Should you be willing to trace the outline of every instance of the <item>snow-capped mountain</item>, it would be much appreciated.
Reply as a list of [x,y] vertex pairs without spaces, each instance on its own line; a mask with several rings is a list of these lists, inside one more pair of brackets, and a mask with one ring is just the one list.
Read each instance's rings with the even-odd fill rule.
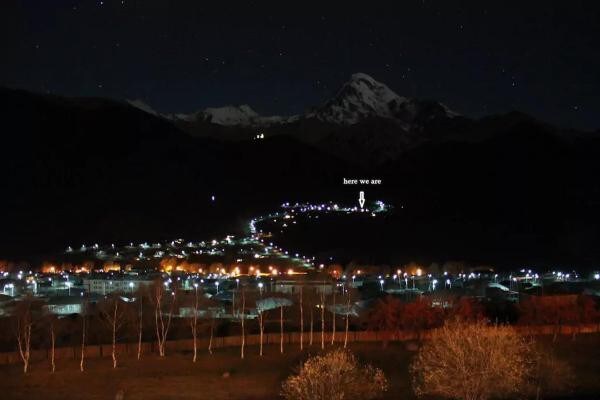
[[248,105],[245,104],[240,106],[228,106],[216,108],[208,108],[197,114],[203,120],[221,125],[244,125],[253,124],[260,116]]
[[376,81],[371,77],[363,73],[357,73],[352,75],[350,80],[341,87],[335,96],[313,111],[307,114],[310,117],[314,117],[327,122],[349,125],[357,123],[366,118],[376,116],[386,118],[394,118],[394,110],[397,105],[404,103],[407,99],[398,95],[385,85]]
[[406,130],[435,118],[451,118],[458,115],[441,103],[403,97],[397,94],[384,84],[363,73],[356,73],[341,87],[333,98],[314,108],[302,115],[286,116],[261,116],[248,105],[229,105],[221,107],[212,107],[189,114],[159,114],[141,100],[127,101],[132,105],[149,113],[176,121],[192,122],[206,122],[224,126],[263,127],[288,124],[303,119],[310,119],[337,125],[353,125],[372,118],[381,118],[394,121]]
[[192,117],[187,119],[214,123],[215,124],[227,126],[267,126],[275,124],[281,124],[291,122],[297,119],[297,116],[288,117],[274,116],[261,116],[257,113],[248,105],[244,104],[239,106],[227,106],[215,108],[207,108],[201,111],[194,113]]
[[352,75],[350,80],[344,84],[334,97],[326,102],[321,106],[306,115],[306,116],[335,124],[350,125],[358,123],[368,118],[376,117],[395,120],[408,127],[415,122],[438,117],[453,117],[458,115],[440,103],[425,101],[403,97],[397,94],[384,84],[377,81],[365,73],[357,73]]

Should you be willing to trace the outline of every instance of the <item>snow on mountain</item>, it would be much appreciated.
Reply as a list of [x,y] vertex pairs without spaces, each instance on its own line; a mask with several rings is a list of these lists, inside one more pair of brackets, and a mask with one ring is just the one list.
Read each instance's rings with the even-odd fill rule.
[[298,118],[298,116],[285,117],[279,116],[261,116],[248,105],[244,104],[245,105],[235,106],[230,105],[222,107],[212,108],[208,108],[189,115],[181,114],[175,115],[176,118],[188,121],[202,121],[227,126],[248,126],[259,127],[292,122]]
[[352,75],[350,80],[343,85],[333,98],[306,115],[330,123],[346,125],[352,125],[368,118],[377,117],[395,120],[408,126],[419,120],[441,116],[452,117],[457,115],[442,104],[403,97],[397,94],[384,84],[377,81],[365,73],[357,73]]
[[458,115],[441,103],[410,98],[400,96],[384,84],[363,73],[355,73],[339,90],[334,97],[323,104],[302,115],[286,116],[261,116],[246,104],[237,106],[231,105],[207,108],[190,114],[162,114],[158,113],[141,100],[128,100],[129,104],[151,114],[177,121],[183,121],[192,123],[196,121],[208,122],[225,126],[265,127],[290,123],[303,119],[316,119],[321,121],[339,125],[353,125],[369,118],[381,118],[393,120],[406,130],[410,129],[432,119],[441,117],[450,118]]
[[406,98],[399,96],[385,85],[376,81],[369,76],[363,73],[357,73],[352,75],[350,80],[344,84],[334,97],[315,110],[307,115],[328,122],[348,125],[357,123],[366,117],[375,116],[386,118],[394,118],[393,109],[396,103],[400,104],[406,102]]
[[259,116],[249,105],[242,105],[240,106],[227,106],[216,108],[207,108],[198,114],[203,120],[217,124],[224,125],[252,125],[253,123]]

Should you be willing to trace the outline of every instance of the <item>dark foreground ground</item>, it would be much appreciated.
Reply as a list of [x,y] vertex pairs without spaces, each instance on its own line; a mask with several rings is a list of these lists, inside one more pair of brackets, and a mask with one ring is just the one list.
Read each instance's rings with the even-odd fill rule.
[[[277,399],[281,383],[309,353],[300,353],[298,348],[287,347],[284,355],[279,354],[279,346],[268,346],[264,357],[258,357],[258,348],[248,347],[245,360],[239,358],[239,349],[217,349],[212,356],[203,349],[197,363],[192,363],[190,354],[168,354],[164,360],[150,355],[139,361],[132,359],[123,359],[118,369],[113,371],[110,358],[88,360],[86,372],[80,373],[78,362],[61,360],[54,375],[50,374],[46,363],[34,364],[30,374],[23,376],[20,365],[0,367],[0,398],[5,400],[16,399],[72,400],[79,399],[114,399],[117,392],[123,390],[125,399],[209,399],[213,400],[230,399],[244,399],[265,400]],[[558,356],[570,362],[576,373],[575,394],[561,399],[600,399],[600,336],[596,335],[579,336],[574,342],[570,338],[560,338],[556,346]],[[383,369],[390,382],[390,388],[384,399],[410,399],[415,397],[411,390],[408,368],[413,353],[407,350],[405,344],[390,344],[386,350],[376,343],[355,343],[351,348],[363,360]],[[318,346],[314,346],[310,353],[318,352]],[[223,377],[224,372],[229,372],[229,378]]]

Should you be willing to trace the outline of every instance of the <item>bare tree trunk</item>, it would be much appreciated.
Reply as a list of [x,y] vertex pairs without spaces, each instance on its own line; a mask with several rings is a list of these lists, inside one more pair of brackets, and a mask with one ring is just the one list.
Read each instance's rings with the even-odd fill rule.
[[191,324],[193,339],[193,362],[196,362],[197,358],[197,328],[198,306],[199,301],[198,296],[198,291],[196,286],[195,293],[194,313],[193,318]]
[[284,353],[283,346],[283,306],[280,306],[280,351],[282,355]]
[[348,336],[349,325],[350,307],[350,295],[348,292],[347,297],[347,301],[345,325],[344,347],[345,348],[347,348]]
[[333,345],[335,341],[336,325],[336,294],[337,286],[334,286],[333,294],[333,298],[332,319],[332,330],[331,345]]
[[117,320],[118,304],[118,300],[115,300],[114,303],[113,319],[112,324],[112,352],[113,368],[117,368],[116,347],[116,330]]
[[302,289],[302,285],[300,288],[300,339],[300,350],[302,351],[304,346],[303,343],[304,333],[304,329],[303,308],[303,302]]
[[140,295],[139,298],[140,304],[138,326],[138,337],[137,356],[137,360],[141,359],[142,350],[142,346],[143,314],[143,296]]
[[235,290],[233,290],[232,293],[232,319],[235,318]]
[[82,316],[82,336],[81,349],[80,368],[80,372],[84,372],[85,349],[86,337],[86,317],[84,313]]
[[260,340],[260,351],[259,353],[262,358],[263,354],[263,345],[264,325],[264,317],[262,309],[260,312],[259,310],[259,320]]
[[321,350],[325,349],[325,292],[321,292]]
[[[156,329],[159,351],[159,357],[165,357],[165,349],[166,341],[171,322],[172,317],[175,305],[175,294],[173,294],[171,303],[168,315],[165,322],[165,317],[162,308],[162,300],[164,292],[162,287],[157,287],[155,290],[155,302],[156,300],[155,315]],[[175,291],[172,293],[176,293]]]
[[32,327],[30,322],[26,328],[25,339],[25,347],[24,368],[24,373],[27,373],[29,365],[30,357],[31,332]]
[[162,356],[161,337],[159,326],[162,319],[159,319],[159,318],[161,303],[162,296],[157,293],[155,293],[155,303],[156,301],[155,308],[155,325],[157,341],[159,353],[159,356]]
[[21,317],[21,315],[17,315],[17,340],[19,353],[23,362],[23,371],[25,375],[28,371],[30,356],[31,330],[32,323],[30,311],[28,308]]
[[241,358],[244,359],[245,339],[245,293],[242,287],[242,302],[241,321],[241,325],[242,331],[241,336]]
[[313,325],[314,319],[313,314],[313,307],[311,307],[310,312],[310,327],[309,342],[309,346],[312,346],[313,344]]
[[208,347],[209,354],[212,354],[212,344],[213,340],[214,324],[214,317],[211,311],[211,318],[210,335]]
[[348,336],[349,320],[349,316],[350,315],[346,314],[345,327],[344,344],[344,348],[347,348]]
[[54,373],[56,368],[55,361],[55,337],[54,324],[52,321],[50,325],[51,343],[51,372]]
[[325,349],[325,339],[324,335],[325,331],[325,296],[323,291],[321,294],[321,349]]

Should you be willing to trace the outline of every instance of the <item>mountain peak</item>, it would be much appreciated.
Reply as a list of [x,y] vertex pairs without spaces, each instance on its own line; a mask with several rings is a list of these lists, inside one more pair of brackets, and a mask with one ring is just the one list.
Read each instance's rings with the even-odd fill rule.
[[440,103],[421,101],[400,96],[383,83],[377,81],[368,74],[360,72],[351,75],[350,80],[343,84],[334,97],[326,102],[308,116],[327,122],[346,125],[352,125],[369,118],[375,117],[395,120],[408,129],[413,122],[434,118],[441,116],[452,117],[457,115]]
[[406,101],[406,98],[399,96],[384,84],[377,81],[370,76],[364,73],[356,73],[351,75],[350,80],[343,84],[334,97],[325,103],[314,112],[314,117],[329,122],[343,124],[347,125],[356,123],[368,117],[373,117],[394,118],[393,112],[393,108]]
[[357,81],[362,80],[370,82],[377,83],[374,78],[373,78],[369,75],[365,73],[359,72],[358,72],[351,75],[350,81]]
[[[261,116],[246,104],[207,108],[191,114],[178,114],[167,116],[167,118],[189,122],[200,121],[227,126],[262,127],[290,123],[305,119],[314,119],[337,125],[353,125],[365,120],[376,118],[387,119],[407,130],[417,127],[430,120],[438,118],[451,118],[457,115],[441,103],[408,98],[400,96],[383,83],[379,82],[366,73],[358,72],[351,75],[349,80],[342,85],[333,98],[304,114],[285,117],[281,116]],[[156,115],[155,111],[142,102],[137,100],[129,103],[138,108]]]

